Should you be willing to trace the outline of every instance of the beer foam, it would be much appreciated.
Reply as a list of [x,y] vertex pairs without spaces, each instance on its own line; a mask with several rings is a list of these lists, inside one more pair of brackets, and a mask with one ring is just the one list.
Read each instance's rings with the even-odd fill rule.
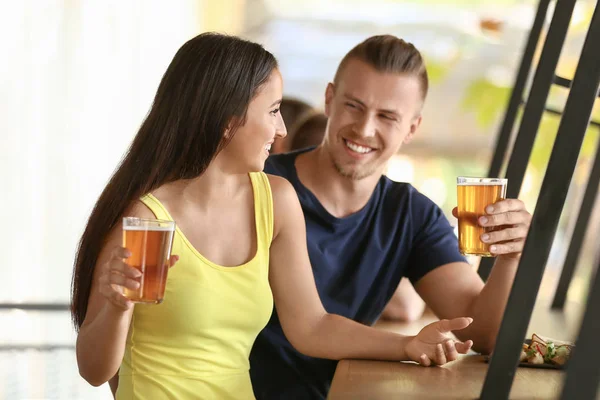
[[497,181],[493,182],[465,182],[457,183],[458,186],[501,186],[506,185],[506,182],[500,181]]
[[168,232],[176,230],[175,229],[175,227],[159,227],[151,226],[153,227],[141,226],[125,226],[124,225],[123,230],[130,231],[159,231],[163,232],[168,231]]

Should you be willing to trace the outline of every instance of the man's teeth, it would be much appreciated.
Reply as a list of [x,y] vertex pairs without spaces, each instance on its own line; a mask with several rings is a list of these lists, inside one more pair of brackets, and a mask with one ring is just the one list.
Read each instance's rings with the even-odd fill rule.
[[265,149],[266,151],[270,151],[271,147],[271,144],[267,144],[265,147]]
[[361,153],[367,153],[371,151],[372,150],[371,148],[358,145],[355,144],[346,140],[344,140],[345,143],[347,147],[356,152]]

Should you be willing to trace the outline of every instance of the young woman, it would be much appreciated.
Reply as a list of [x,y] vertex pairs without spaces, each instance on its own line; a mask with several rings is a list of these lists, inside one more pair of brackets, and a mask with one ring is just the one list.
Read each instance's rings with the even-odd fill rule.
[[[274,301],[286,335],[296,348],[307,355],[332,359],[361,358],[416,361],[423,365],[443,364],[468,351],[473,342],[454,343],[447,334],[470,325],[471,319],[463,318],[435,323],[423,329],[417,336],[405,336],[377,330],[325,311],[318,297],[307,254],[304,219],[295,191],[287,181],[261,172],[273,141],[287,134],[278,109],[282,96],[282,81],[275,58],[258,44],[225,35],[201,34],[183,45],[166,71],[150,111],[124,159],[97,202],[81,240],[75,263],[72,299],[73,319],[78,330],[77,357],[80,374],[92,385],[104,384],[119,372],[117,399],[253,398],[248,358],[253,342],[272,314]],[[169,273],[163,304],[135,306],[122,295],[122,288],[138,288],[138,271],[124,263],[130,252],[121,247],[121,218],[126,216],[175,220],[177,227],[174,238],[172,264],[179,260]]]

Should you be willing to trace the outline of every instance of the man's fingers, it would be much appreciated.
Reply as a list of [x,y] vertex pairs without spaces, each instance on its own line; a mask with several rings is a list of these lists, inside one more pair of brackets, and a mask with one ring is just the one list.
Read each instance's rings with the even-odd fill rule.
[[510,241],[515,240],[520,240],[526,237],[528,232],[528,227],[524,225],[516,225],[518,226],[511,227],[496,231],[492,232],[487,232],[481,235],[481,240],[485,243],[494,243]]
[[486,227],[491,227],[508,225],[529,224],[530,220],[530,216],[527,212],[521,211],[523,212],[508,212],[500,214],[488,215],[479,217],[478,221],[481,226]]
[[461,318],[456,318],[449,320],[445,319],[440,321],[439,326],[439,332],[445,333],[466,328],[473,322],[473,319],[469,317],[459,317]]
[[452,210],[452,215],[456,218],[458,218],[458,208],[456,207],[455,206]]
[[427,367],[431,366],[431,361],[427,355],[425,354],[420,355],[419,364],[425,367]]
[[488,214],[500,214],[509,212],[514,211],[526,211],[526,208],[524,202],[518,199],[504,199],[506,200],[501,200],[497,202],[486,207],[485,212]]
[[499,244],[494,244],[490,246],[490,252],[495,255],[510,254],[517,253],[521,253],[524,247],[525,242],[526,241],[522,240],[517,241]]

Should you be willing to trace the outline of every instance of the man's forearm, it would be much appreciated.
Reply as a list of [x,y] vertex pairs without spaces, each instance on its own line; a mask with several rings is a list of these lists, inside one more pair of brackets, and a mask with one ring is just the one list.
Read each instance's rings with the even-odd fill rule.
[[473,324],[465,330],[465,334],[474,340],[474,350],[485,354],[490,354],[493,350],[506,305],[512,286],[519,262],[518,258],[508,258],[498,257],[496,261],[486,284],[478,296],[473,303],[471,315],[474,320]]

